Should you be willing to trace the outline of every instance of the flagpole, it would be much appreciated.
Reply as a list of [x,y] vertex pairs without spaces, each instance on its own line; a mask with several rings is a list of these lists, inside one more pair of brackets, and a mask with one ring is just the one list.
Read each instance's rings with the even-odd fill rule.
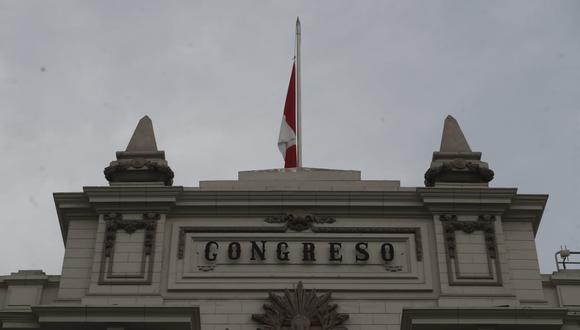
[[302,167],[302,134],[301,111],[301,81],[300,58],[301,29],[299,17],[297,17],[296,24],[296,45],[295,49],[296,65],[296,109],[297,137],[298,167]]

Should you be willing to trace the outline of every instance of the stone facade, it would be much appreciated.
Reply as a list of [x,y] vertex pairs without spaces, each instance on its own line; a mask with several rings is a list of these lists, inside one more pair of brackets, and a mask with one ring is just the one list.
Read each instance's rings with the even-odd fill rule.
[[198,187],[172,186],[173,174],[163,152],[157,150],[150,119],[142,119],[126,151],[120,152],[105,172],[110,186],[84,187],[82,192],[53,194],[66,248],[61,276],[48,276],[37,270],[21,271],[0,277],[0,323],[2,329],[201,329],[206,330],[307,329],[391,330],[456,329],[493,330],[514,329],[580,329],[580,271],[562,270],[550,275],[540,274],[534,240],[548,196],[519,194],[516,188],[489,187],[493,174],[478,152],[472,152],[455,119],[447,117],[440,151],[434,153],[433,162],[425,175],[427,187],[401,187],[398,181],[364,181],[360,172],[306,168],[240,172],[238,181],[201,181]]

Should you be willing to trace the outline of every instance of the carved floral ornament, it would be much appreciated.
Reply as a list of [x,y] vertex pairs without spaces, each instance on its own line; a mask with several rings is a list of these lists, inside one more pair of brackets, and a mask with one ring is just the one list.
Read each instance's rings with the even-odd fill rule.
[[144,252],[145,255],[150,255],[153,247],[155,236],[154,238],[157,222],[160,218],[160,214],[156,213],[143,213],[143,220],[122,220],[122,213],[110,213],[103,216],[106,223],[106,229],[104,247],[104,253],[106,257],[110,257],[114,248],[117,230],[121,229],[131,235],[139,229],[145,229]]
[[271,216],[267,217],[264,221],[268,223],[280,223],[285,224],[286,228],[291,230],[300,232],[305,230],[312,229],[314,224],[326,224],[333,223],[336,221],[334,218],[326,216],[318,216],[300,211],[296,211],[298,212],[288,213],[284,215],[276,216]]
[[165,185],[170,186],[173,184],[174,173],[168,165],[162,162],[140,158],[135,158],[133,159],[116,161],[104,169],[105,178],[110,182],[120,181],[116,179],[116,175],[121,173],[139,170],[144,171],[148,171],[152,173],[157,173],[159,178],[163,181]]
[[480,182],[490,182],[494,177],[494,171],[488,168],[487,165],[482,165],[481,162],[475,161],[471,161],[460,158],[457,158],[452,160],[444,161],[428,169],[424,176],[425,180],[425,184],[428,188],[434,186],[436,180],[439,175],[454,172],[458,172],[469,173],[477,177]]
[[348,330],[342,324],[350,317],[346,314],[340,314],[336,312],[337,304],[328,304],[331,297],[330,291],[319,296],[314,289],[310,290],[304,290],[303,285],[300,281],[294,291],[285,290],[284,295],[277,295],[271,292],[269,294],[269,302],[263,305],[265,312],[264,314],[253,314],[252,318],[263,325],[259,330],[281,330],[285,329],[298,330],[310,330],[312,326],[316,326],[323,330]]

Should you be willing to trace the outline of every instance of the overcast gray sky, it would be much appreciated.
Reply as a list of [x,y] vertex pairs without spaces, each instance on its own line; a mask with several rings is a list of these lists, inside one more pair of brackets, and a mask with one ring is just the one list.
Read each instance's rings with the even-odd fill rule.
[[299,15],[302,22],[302,50],[304,166],[361,170],[364,179],[400,179],[403,186],[421,186],[433,152],[439,146],[443,120],[448,113],[457,118],[473,150],[483,152],[483,158],[496,173],[493,187],[518,187],[521,193],[546,193],[551,196],[536,240],[543,273],[553,271],[553,253],[563,244],[580,251],[580,177],[580,111],[580,1],[250,1],[0,1],[0,140],[2,187],[0,191],[0,275],[21,269],[43,269],[50,274],[60,274],[63,246],[52,196],[54,191],[80,191],[82,186],[107,184],[102,172],[118,151],[124,149],[139,118],[147,113],[153,120],[159,148],[164,150],[175,175],[175,185],[197,186],[199,180],[235,179],[239,170],[275,168],[284,166],[276,144],[293,52],[295,17]]

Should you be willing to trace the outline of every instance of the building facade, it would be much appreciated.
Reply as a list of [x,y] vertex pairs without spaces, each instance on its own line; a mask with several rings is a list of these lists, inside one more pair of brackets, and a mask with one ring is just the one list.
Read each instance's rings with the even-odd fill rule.
[[0,277],[0,323],[2,329],[91,329],[106,330],[163,329],[238,330],[272,329],[428,330],[580,329],[580,272],[564,268],[550,275],[540,274],[534,241],[548,196],[519,194],[517,189],[489,187],[494,174],[479,152],[472,152],[455,118],[445,119],[440,151],[436,152],[425,174],[425,187],[401,187],[399,181],[364,181],[358,171],[300,168],[240,172],[236,181],[201,181],[198,187],[173,186],[173,173],[162,151],[158,151],[150,119],[145,116],[139,123],[126,150],[118,153],[104,172],[109,186],[85,187],[79,192],[53,194],[65,246],[62,275],[54,276],[35,270],[24,270]]

